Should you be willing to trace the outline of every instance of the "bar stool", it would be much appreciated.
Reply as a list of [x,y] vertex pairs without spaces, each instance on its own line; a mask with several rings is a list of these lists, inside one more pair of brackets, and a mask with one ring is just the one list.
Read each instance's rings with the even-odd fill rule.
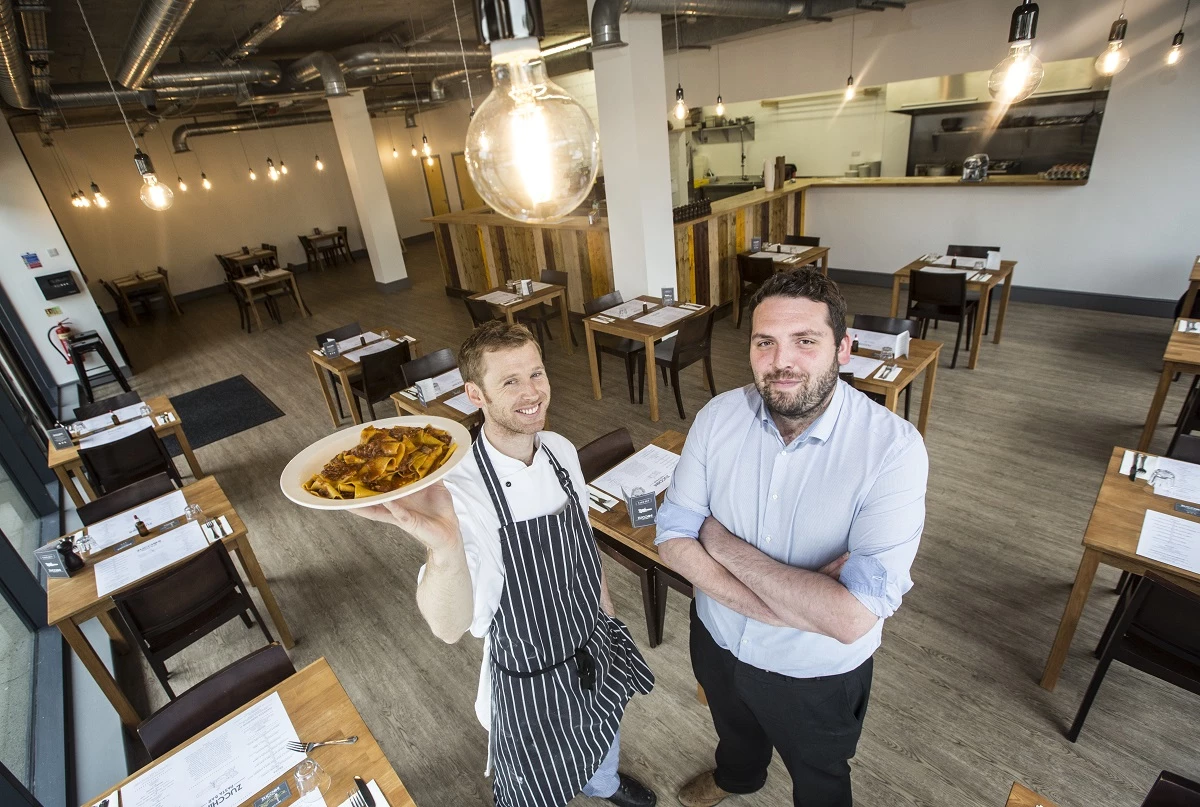
[[[125,392],[130,392],[131,388],[113,358],[107,346],[95,330],[70,335],[67,341],[67,348],[80,384],[83,388],[88,402],[92,404],[95,400],[92,382],[110,374]],[[96,353],[105,365],[105,369],[89,373],[84,366],[84,358],[90,353]]]

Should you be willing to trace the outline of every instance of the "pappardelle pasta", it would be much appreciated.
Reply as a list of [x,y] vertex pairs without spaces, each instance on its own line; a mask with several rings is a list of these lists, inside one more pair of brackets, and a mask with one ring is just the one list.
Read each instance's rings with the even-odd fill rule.
[[313,495],[328,499],[357,499],[390,492],[424,478],[442,466],[456,449],[449,432],[427,425],[422,427],[396,426],[384,429],[368,426],[362,430],[358,445],[340,453],[326,464],[323,469],[304,484],[304,489]]

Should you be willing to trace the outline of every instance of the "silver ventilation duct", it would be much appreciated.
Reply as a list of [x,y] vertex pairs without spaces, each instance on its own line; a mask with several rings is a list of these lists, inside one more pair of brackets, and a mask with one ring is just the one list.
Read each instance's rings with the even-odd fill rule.
[[347,94],[346,78],[338,61],[332,54],[324,51],[317,51],[292,63],[288,68],[285,75],[285,86],[291,89],[299,89],[320,77],[327,97],[339,97]]
[[260,84],[268,86],[278,85],[282,78],[282,71],[275,62],[257,60],[247,60],[228,66],[212,62],[183,63],[159,65],[143,84],[144,88],[161,89],[178,89],[215,84]]
[[619,18],[624,13],[681,14],[691,16],[707,16],[731,18],[751,18],[784,22],[803,19],[809,3],[792,0],[596,0],[591,15],[592,50],[626,46],[620,37]]
[[[464,54],[456,43],[436,43],[414,47],[407,47],[389,43],[364,43],[340,49],[333,55],[323,52],[315,53],[294,62],[285,70],[284,85],[292,89],[299,89],[319,79],[325,84],[327,96],[345,95],[346,81],[398,74],[403,72],[463,64]],[[479,51],[468,51],[465,56],[467,66],[482,69],[490,65],[490,53]]]
[[490,70],[479,69],[466,70],[461,69],[435,76],[430,83],[430,95],[433,100],[440,101],[444,101],[446,97],[446,83],[458,79],[465,79],[469,74],[473,74],[490,77],[491,75]]
[[37,102],[32,87],[27,58],[20,44],[11,0],[0,0],[0,98],[10,105],[22,109],[37,109]]
[[[115,94],[122,105],[139,105],[150,110],[156,109],[158,101],[185,101],[215,97],[232,97],[238,92],[240,85],[227,83],[221,84],[198,85],[194,87],[138,90],[118,89]],[[113,93],[106,82],[93,82],[56,86],[50,96],[41,96],[42,106],[53,114],[58,108],[80,108],[110,106],[114,104]]]
[[140,89],[156,66],[160,58],[175,36],[196,0],[143,0],[115,76],[117,82],[130,89]]

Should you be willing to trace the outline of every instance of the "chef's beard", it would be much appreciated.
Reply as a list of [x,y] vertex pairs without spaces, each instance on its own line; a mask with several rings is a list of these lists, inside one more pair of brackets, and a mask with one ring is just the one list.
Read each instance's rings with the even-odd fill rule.
[[[815,378],[806,373],[784,372],[776,372],[755,378],[755,385],[770,412],[781,417],[793,420],[802,420],[814,417],[825,404],[838,381],[839,364],[836,355],[826,372]],[[797,390],[789,394],[775,390],[769,383],[781,380],[800,380]]]

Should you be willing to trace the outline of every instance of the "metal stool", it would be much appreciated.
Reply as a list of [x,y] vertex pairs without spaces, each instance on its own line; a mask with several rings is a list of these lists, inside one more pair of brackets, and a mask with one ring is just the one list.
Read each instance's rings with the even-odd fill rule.
[[[131,388],[113,358],[107,346],[95,330],[71,335],[67,341],[67,348],[80,383],[89,403],[95,403],[92,381],[111,375],[125,392],[130,392]],[[89,373],[84,366],[84,357],[90,353],[96,353],[104,363],[105,369]]]

